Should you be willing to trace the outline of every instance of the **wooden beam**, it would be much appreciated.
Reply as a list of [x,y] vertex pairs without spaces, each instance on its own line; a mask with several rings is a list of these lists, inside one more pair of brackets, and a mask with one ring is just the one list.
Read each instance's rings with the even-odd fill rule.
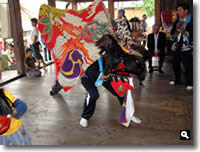
[[72,0],[72,8],[73,10],[77,10],[77,0]]
[[21,17],[20,4],[19,0],[8,0],[10,16],[11,24],[12,36],[14,41],[14,45],[16,60],[16,65],[18,74],[25,74],[26,72],[24,64],[24,59],[25,55],[24,46],[23,35],[22,24]]
[[161,16],[160,5],[160,3],[161,5],[160,0],[155,0],[155,24],[160,24]]
[[6,51],[7,49],[7,45],[6,40],[7,39],[3,38],[3,50]]
[[56,0],[48,0],[48,5],[55,7],[56,7]]
[[114,0],[108,0],[108,9],[111,17],[114,19]]

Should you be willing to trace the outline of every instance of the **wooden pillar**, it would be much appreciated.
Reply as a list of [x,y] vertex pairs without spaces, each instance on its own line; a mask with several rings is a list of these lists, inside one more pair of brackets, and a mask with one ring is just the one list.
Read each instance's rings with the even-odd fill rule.
[[48,5],[55,7],[56,7],[56,0],[48,0]]
[[158,0],[155,0],[155,22],[156,24],[160,24],[161,16],[160,5],[161,7],[160,2],[162,1]]
[[108,0],[108,9],[110,14],[113,19],[114,19],[114,0]]
[[17,70],[18,74],[25,74],[26,72],[24,64],[24,60],[25,54],[24,47],[23,34],[21,18],[20,4],[19,0],[8,0],[10,16],[11,24],[12,35],[14,42],[14,47],[15,51],[16,61]]
[[73,10],[77,10],[77,0],[72,0],[72,8]]
[[6,40],[7,39],[3,38],[3,50],[5,51],[7,48]]

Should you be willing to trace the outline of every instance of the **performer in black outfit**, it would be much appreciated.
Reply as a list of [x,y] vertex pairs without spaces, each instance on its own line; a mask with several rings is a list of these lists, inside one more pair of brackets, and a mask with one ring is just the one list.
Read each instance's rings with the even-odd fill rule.
[[99,96],[98,92],[97,87],[102,85],[110,92],[115,96],[118,98],[120,104],[122,105],[123,101],[123,97],[118,96],[118,95],[114,90],[111,85],[111,82],[113,78],[109,76],[110,70],[115,68],[123,61],[120,59],[124,58],[125,59],[123,60],[128,62],[123,64],[128,65],[126,68],[128,71],[132,71],[132,73],[138,74],[138,78],[142,81],[145,77],[145,62],[141,61],[142,65],[138,65],[144,68],[138,68],[137,70],[137,66],[136,62],[140,62],[135,60],[133,55],[126,55],[117,42],[112,36],[108,35],[104,35],[96,44],[100,49],[101,50],[99,53],[101,56],[101,58],[88,67],[84,74],[81,78],[81,82],[83,86],[84,86],[88,93],[85,99],[84,107],[83,110],[80,122],[80,126],[85,127],[87,127],[88,123],[88,121],[92,116],[95,112],[96,102]]

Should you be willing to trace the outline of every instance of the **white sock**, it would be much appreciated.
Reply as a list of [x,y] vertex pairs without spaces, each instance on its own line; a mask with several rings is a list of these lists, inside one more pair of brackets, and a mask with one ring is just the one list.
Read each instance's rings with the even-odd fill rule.
[[88,125],[87,120],[85,118],[81,118],[80,122],[80,126],[86,128]]

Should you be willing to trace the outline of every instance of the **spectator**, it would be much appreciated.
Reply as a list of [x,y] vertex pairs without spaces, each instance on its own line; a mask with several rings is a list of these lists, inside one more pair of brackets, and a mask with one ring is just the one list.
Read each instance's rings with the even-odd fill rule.
[[191,14],[189,14],[189,4],[185,3],[182,3],[177,6],[178,19],[174,24],[172,29],[171,34],[172,35],[171,40],[173,40],[176,47],[172,47],[173,55],[173,67],[175,78],[173,81],[170,81],[169,85],[175,85],[180,83],[181,69],[181,63],[182,61],[185,71],[186,85],[186,89],[188,90],[192,90],[193,88],[193,57],[192,53],[193,51],[192,47],[193,43],[193,19]]
[[128,45],[129,47],[133,42],[131,35],[131,31],[129,23],[125,15],[125,11],[122,9],[121,8],[118,12],[118,18],[115,20],[117,24],[117,30],[115,31],[117,36],[121,42],[122,43],[126,42]]
[[167,23],[163,23],[163,31],[166,35],[166,48],[165,48],[168,54],[171,54],[171,47],[170,49],[171,45],[170,40],[169,40],[171,36],[171,31],[173,26],[172,22],[165,22]]
[[25,38],[24,43],[24,50],[28,50],[26,49],[30,48],[30,45],[29,45],[27,40]]
[[39,68],[40,66],[40,60],[43,64],[43,68],[44,70],[46,69],[46,65],[43,59],[43,58],[40,53],[39,44],[40,46],[39,39],[39,33],[37,27],[37,22],[38,22],[36,18],[32,18],[31,21],[33,29],[32,28],[30,39],[31,37],[31,47],[33,51],[33,54],[37,61],[38,65]]
[[168,23],[163,23],[163,32],[167,33],[166,34],[166,38],[169,39],[171,36],[171,31],[173,26],[172,22],[166,22]]
[[142,20],[140,24],[140,30],[143,32],[147,32],[148,28],[148,25],[146,21],[147,17],[145,13],[142,17]]
[[[165,53],[166,39],[166,34],[162,32],[159,32],[159,25],[154,25],[153,28],[153,33],[149,34],[148,36],[148,40],[147,45],[148,49],[153,55],[154,56],[158,56],[159,58],[159,71],[160,73],[164,73],[162,69],[162,67],[165,57],[165,55],[166,51]],[[152,73],[153,71],[152,62],[152,58],[150,58],[149,61],[149,73]]]
[[[148,27],[148,25],[146,21],[147,17],[147,16],[145,13],[142,17],[142,20],[140,24],[140,31],[146,33],[147,33]],[[143,40],[143,45],[145,48],[146,44],[146,40]]]
[[15,56],[14,45],[10,43],[9,45],[8,43],[8,52],[7,53],[9,54],[7,54],[9,58],[9,60],[10,60],[12,64],[16,64],[16,60]]
[[36,60],[35,59],[32,55],[32,49],[28,48],[26,51],[25,63],[25,67],[27,71],[27,74],[28,76],[39,77],[41,76],[41,71],[37,68],[35,64]]
[[2,50],[0,50],[0,81],[2,78]]
[[4,54],[8,55],[9,50],[8,49],[8,42],[5,41],[5,43],[2,54]]

